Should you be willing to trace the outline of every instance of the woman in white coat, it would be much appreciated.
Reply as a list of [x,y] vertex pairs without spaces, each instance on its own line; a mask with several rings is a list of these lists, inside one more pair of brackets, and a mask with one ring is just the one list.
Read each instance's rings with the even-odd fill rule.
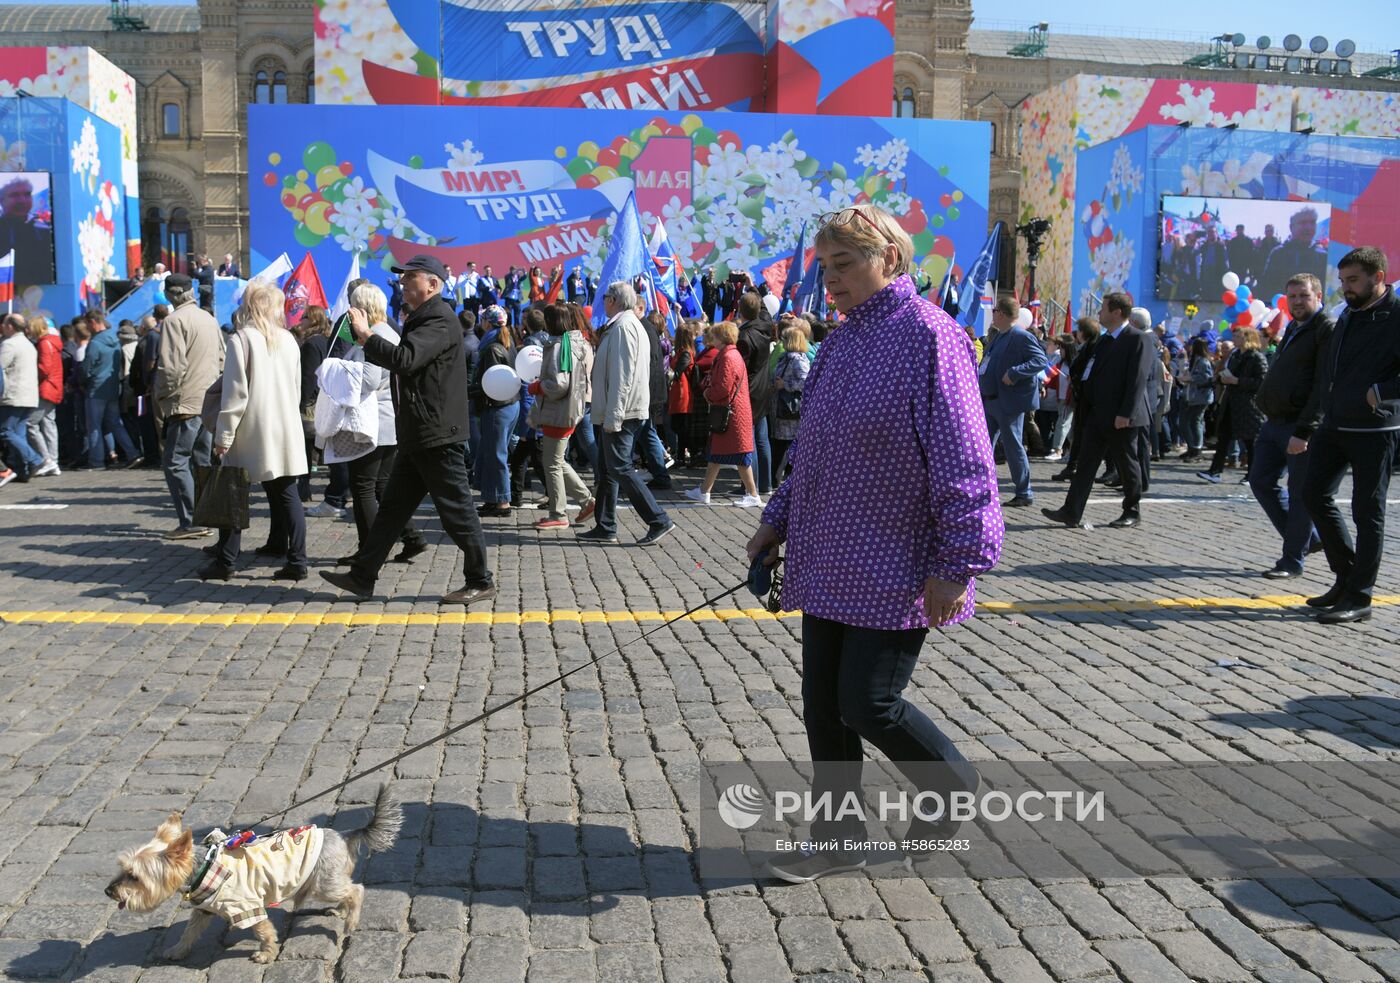
[[[365,543],[378,511],[378,505],[394,465],[397,445],[391,371],[365,361],[361,393],[374,391],[377,399],[379,429],[375,449],[348,462],[353,502],[353,513],[357,529],[357,551]],[[370,327],[372,333],[395,345],[399,345],[400,337],[387,323],[387,299],[383,290],[366,280],[354,288],[349,295],[351,319]],[[407,562],[429,547],[410,519],[401,533],[402,548],[393,562]],[[351,564],[354,554],[337,559],[338,566]]]
[[[296,340],[284,324],[284,293],[273,284],[253,280],[247,288],[234,318],[235,332],[227,337],[222,386],[222,400],[213,442],[215,454],[221,456],[223,465],[247,469],[250,480],[261,483],[271,508],[272,526],[268,542],[288,542],[286,564],[273,574],[276,579],[301,580],[307,576],[306,531],[303,507],[296,489],[296,479],[308,471],[299,405],[301,376],[300,355]],[[223,528],[211,562],[199,571],[201,579],[230,579],[241,545],[241,531]]]

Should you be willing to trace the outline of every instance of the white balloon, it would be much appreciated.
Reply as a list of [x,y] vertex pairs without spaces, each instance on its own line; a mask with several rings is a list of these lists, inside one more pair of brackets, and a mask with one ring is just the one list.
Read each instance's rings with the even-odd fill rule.
[[519,397],[520,378],[512,367],[508,365],[495,365],[487,369],[482,375],[482,387],[486,394],[492,399],[499,402],[509,401]]
[[543,349],[537,345],[530,345],[521,349],[515,360],[515,370],[521,382],[527,384],[535,382],[540,376],[542,367]]
[[1027,329],[1032,325],[1034,318],[1033,314],[1029,309],[1022,307],[1018,315],[1015,323],[1018,328]]
[[1239,287],[1240,283],[1240,278],[1235,272],[1228,272],[1222,276],[1222,285],[1226,290],[1233,291]]
[[1253,315],[1256,321],[1260,319],[1267,309],[1267,305],[1262,299],[1254,298],[1249,305],[1249,310]]

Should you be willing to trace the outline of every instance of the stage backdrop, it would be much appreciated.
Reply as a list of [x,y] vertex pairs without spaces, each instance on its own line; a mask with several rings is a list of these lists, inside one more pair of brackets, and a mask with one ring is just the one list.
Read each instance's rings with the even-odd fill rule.
[[[0,98],[8,98],[21,91],[33,96],[67,98],[117,127],[121,138],[120,185],[127,200],[123,212],[127,222],[120,235],[123,257],[117,261],[118,276],[126,276],[128,262],[133,270],[139,264],[140,250],[135,82],[131,77],[93,49],[85,47],[0,47]],[[0,144],[0,170],[23,170],[24,149],[22,140],[19,146]]]
[[[41,315],[64,321],[102,299],[102,279],[126,275],[126,257],[121,246],[125,238],[127,199],[122,190],[122,136],[118,128],[65,98],[0,98],[0,142],[12,152],[3,170],[49,171],[51,178],[52,210],[56,284],[31,284],[17,278],[15,310],[26,315]],[[0,185],[6,180],[0,171]]]
[[[1335,262],[1350,249],[1365,244],[1384,249],[1391,271],[1400,270],[1400,173],[1400,140],[1153,126],[1079,153],[1076,197],[1081,208],[1072,225],[1075,311],[1095,313],[1098,305],[1090,295],[1126,288],[1158,318],[1181,315],[1186,303],[1158,299],[1155,281],[1158,254],[1160,199],[1163,194],[1295,201],[1298,207],[1280,206],[1286,215],[1312,201],[1331,205],[1330,227],[1319,231],[1318,244],[1325,244],[1328,260],[1326,287],[1328,306],[1340,300]],[[1221,319],[1223,287],[1218,283],[1207,283],[1196,320]],[[1287,217],[1275,227],[1279,238],[1288,237]]]
[[805,221],[810,238],[820,214],[869,200],[893,213],[912,236],[922,270],[938,283],[955,253],[959,268],[971,262],[986,236],[990,133],[989,124],[939,120],[449,107],[249,106],[249,139],[251,231],[254,271],[284,251],[295,261],[310,248],[325,284],[339,283],[355,251],[364,265],[388,266],[417,252],[432,252],[459,272],[471,260],[502,276],[509,265],[600,269],[616,210],[634,189],[649,233],[660,218],[685,269],[758,270],[791,254]]
[[[1062,301],[1069,293],[1074,230],[1084,202],[1075,200],[1079,152],[1152,125],[1190,124],[1191,128],[1237,126],[1242,130],[1269,131],[1283,134],[1312,127],[1317,134],[1400,138],[1400,101],[1394,92],[1293,87],[1288,85],[1227,82],[1216,79],[1174,80],[1079,74],[1026,100],[1022,107],[1020,221],[1033,217],[1051,218],[1054,223],[1037,274],[1040,295]],[[1024,280],[1024,248],[1020,248],[1018,283]]]
[[442,104],[667,110],[736,110],[836,114],[887,112],[892,92],[894,0],[594,0],[568,5],[538,0],[316,0],[316,101],[323,104]]

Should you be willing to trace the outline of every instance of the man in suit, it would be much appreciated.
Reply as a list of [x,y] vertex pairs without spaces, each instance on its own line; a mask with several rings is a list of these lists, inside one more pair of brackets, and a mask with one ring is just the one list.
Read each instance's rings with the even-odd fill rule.
[[1026,507],[1033,504],[1029,461],[1023,441],[1025,415],[1039,408],[1039,377],[1048,366],[1048,357],[1041,343],[1026,330],[1015,324],[1021,308],[1019,302],[1011,295],[1003,295],[997,301],[992,314],[993,335],[987,342],[979,371],[979,384],[991,439],[1000,441],[1014,487],[1014,497],[1004,503],[1004,507]]
[[1086,528],[1081,519],[1100,464],[1107,456],[1115,466],[1123,486],[1123,513],[1109,524],[1112,528],[1130,528],[1140,524],[1139,508],[1143,479],[1137,452],[1139,428],[1150,426],[1151,416],[1147,384],[1154,367],[1154,346],[1147,334],[1127,323],[1134,304],[1130,295],[1120,292],[1105,293],[1098,316],[1104,331],[1082,378],[1084,401],[1079,411],[1087,414],[1082,449],[1065,503],[1060,509],[1042,509],[1045,515],[1058,523]]
[[217,276],[222,277],[226,277],[241,278],[242,274],[239,265],[234,259],[233,254],[226,254],[223,263],[221,263],[216,272]]

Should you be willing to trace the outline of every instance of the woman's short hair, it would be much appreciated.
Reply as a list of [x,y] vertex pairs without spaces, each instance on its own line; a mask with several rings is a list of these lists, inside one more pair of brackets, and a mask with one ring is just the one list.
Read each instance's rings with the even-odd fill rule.
[[34,316],[29,318],[25,325],[24,332],[29,341],[36,344],[48,333],[48,323],[44,317]]
[[1086,316],[1078,318],[1075,325],[1082,337],[1087,338],[1098,337],[1102,330],[1101,324],[1097,318]]
[[850,206],[832,214],[817,232],[814,244],[828,243],[832,246],[846,247],[872,261],[880,257],[888,245],[894,244],[898,252],[893,275],[898,276],[909,272],[914,252],[911,239],[891,214],[871,204]]
[[736,345],[738,340],[738,327],[733,321],[723,321],[713,326],[713,334],[716,346],[723,345]]
[[789,352],[806,353],[810,348],[806,332],[800,327],[794,325],[783,330],[781,340],[785,350]]
[[363,312],[371,326],[385,322],[387,317],[387,298],[383,290],[376,285],[367,281],[357,286],[350,292],[349,297],[350,306]]
[[1232,335],[1236,349],[1244,351],[1261,351],[1265,348],[1260,332],[1252,326],[1241,326],[1233,329]]
[[331,323],[326,309],[318,305],[309,305],[305,309],[301,320],[298,325],[299,332],[303,338],[310,338],[329,334]]

